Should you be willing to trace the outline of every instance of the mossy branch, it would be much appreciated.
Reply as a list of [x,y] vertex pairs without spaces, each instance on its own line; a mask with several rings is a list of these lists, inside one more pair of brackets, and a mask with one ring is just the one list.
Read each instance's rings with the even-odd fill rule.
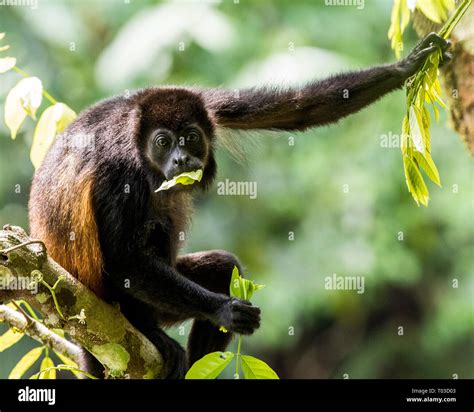
[[88,353],[87,351],[55,333],[40,322],[28,316],[21,312],[4,305],[0,305],[0,321],[5,322],[19,331],[29,336],[40,343],[49,347],[55,351],[67,357],[73,361],[81,368],[87,366]]
[[[104,368],[105,377],[124,378],[156,378],[161,377],[163,361],[161,355],[153,344],[127,321],[118,308],[103,301],[49,257],[42,243],[33,241],[21,227],[6,225],[0,233],[0,303],[5,303],[13,300],[22,299],[43,315],[42,326],[48,329],[61,328],[71,336],[75,342],[94,356]],[[8,286],[24,284],[25,277],[30,282],[35,282],[35,293],[28,289]],[[54,285],[54,298],[46,285]],[[61,309],[61,317],[58,312],[55,300]],[[38,282],[38,272],[43,278]],[[15,247],[23,243],[23,247]]]

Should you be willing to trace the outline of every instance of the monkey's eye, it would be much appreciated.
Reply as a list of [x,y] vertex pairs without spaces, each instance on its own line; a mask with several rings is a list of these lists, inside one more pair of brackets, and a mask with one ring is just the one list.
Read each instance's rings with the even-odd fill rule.
[[155,141],[156,145],[160,147],[166,147],[169,143],[169,138],[163,135],[158,135]]
[[192,130],[187,134],[186,141],[191,142],[195,142],[199,140],[199,133],[196,131]]

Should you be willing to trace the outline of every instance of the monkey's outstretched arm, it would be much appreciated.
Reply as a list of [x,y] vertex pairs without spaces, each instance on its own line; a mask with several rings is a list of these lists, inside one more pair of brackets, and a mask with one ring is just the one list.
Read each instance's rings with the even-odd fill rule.
[[[222,326],[231,331],[243,334],[250,334],[260,325],[260,309],[248,302],[222,294],[213,292],[184,277],[172,267],[145,254],[142,259],[147,262],[132,269],[109,275],[112,282],[124,292],[134,298],[151,306],[164,313],[174,315],[183,319],[192,318],[204,320],[208,320],[217,326]],[[129,279],[130,287],[124,288],[124,279]]]
[[384,95],[402,86],[406,79],[415,73],[423,63],[428,55],[439,47],[444,51],[443,60],[449,60],[450,56],[446,51],[450,43],[435,33],[431,33],[422,40],[406,58],[394,64],[375,67],[361,71],[340,74],[321,81],[317,81],[300,88],[281,89],[268,87],[247,89],[238,91],[215,89],[206,90],[201,92],[207,107],[214,116],[219,126],[238,129],[262,129],[301,130],[334,122],[365,107]]

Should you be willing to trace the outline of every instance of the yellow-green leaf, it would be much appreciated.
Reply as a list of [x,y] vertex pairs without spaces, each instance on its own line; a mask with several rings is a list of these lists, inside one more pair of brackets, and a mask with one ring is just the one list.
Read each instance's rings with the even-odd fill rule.
[[416,0],[416,7],[428,18],[436,23],[440,23],[446,19],[447,15],[443,5],[439,1],[429,0]]
[[450,11],[454,9],[455,5],[455,0],[441,0],[442,3],[444,7],[447,11]]
[[242,299],[246,300],[246,291],[242,281],[243,278],[239,275],[239,271],[237,267],[235,266],[234,266],[231,277],[230,288],[230,296],[236,297]]
[[260,285],[248,279],[241,277],[239,273],[238,268],[234,266],[231,278],[230,289],[230,296],[236,297],[240,299],[246,300],[250,300],[254,292],[263,288],[266,285]]
[[414,152],[414,157],[419,166],[423,168],[429,178],[436,184],[441,187],[440,176],[437,168],[430,154],[426,151],[425,156],[418,152]]
[[6,45],[4,46],[0,46],[0,52],[2,52],[8,50],[10,47],[10,45]]
[[[397,58],[400,58],[402,46],[403,46],[403,32],[409,20],[409,12],[406,6],[406,0],[394,0],[394,3],[391,15],[391,24],[388,32],[388,36],[391,41],[391,47],[395,52]],[[408,12],[408,19],[407,16],[407,10]]]
[[56,134],[61,132],[76,118],[76,113],[63,103],[56,103],[56,104],[47,108],[42,114],[35,129],[32,146],[30,153],[30,158],[35,168],[38,168],[41,164],[47,152],[54,141]]
[[4,73],[12,69],[16,64],[16,59],[13,57],[2,57],[4,58],[0,58],[0,74],[3,73]]
[[201,181],[203,174],[203,170],[199,169],[191,172],[185,172],[181,174],[176,176],[172,179],[168,181],[164,181],[161,185],[155,192],[171,189],[170,188],[178,184],[187,185],[191,185],[197,181]]
[[429,198],[428,190],[418,167],[414,162],[411,157],[404,157],[404,167],[407,186],[409,191],[416,202],[419,206],[420,203],[427,207]]
[[246,379],[279,379],[278,375],[276,374],[270,366],[261,360],[251,356],[245,355],[241,355],[242,363],[242,370],[244,375]]
[[53,368],[55,366],[53,361],[50,357],[46,357],[42,360],[40,368],[39,379],[56,379],[56,369],[52,369],[47,371],[43,373],[42,372],[49,368]]
[[195,362],[186,374],[185,379],[213,379],[217,378],[220,374],[226,367],[234,357],[234,353],[230,352],[213,352],[206,355],[202,358]]
[[62,133],[75,119],[77,116],[76,112],[71,109],[70,107],[63,103],[57,103],[53,106],[55,109],[54,117],[57,123],[57,129],[58,133]]
[[20,379],[24,374],[38,359],[41,355],[43,351],[44,347],[38,347],[33,349],[23,356],[10,373],[9,375],[9,379]]
[[423,135],[422,120],[419,111],[417,107],[412,105],[409,109],[409,115],[410,135],[413,143],[416,149],[422,153],[425,153],[425,148]]
[[433,110],[435,117],[436,122],[440,121],[439,120],[439,112],[438,108],[434,105],[432,106],[433,108]]
[[403,33],[405,29],[408,25],[410,20],[410,11],[407,4],[407,0],[402,0],[400,6],[400,25],[401,33]]
[[18,131],[28,114],[35,119],[36,110],[37,110],[41,103],[43,90],[41,81],[35,77],[29,77],[19,81],[18,84],[11,89],[7,96],[5,104],[5,122],[11,133],[12,139],[15,139]]
[[409,138],[410,130],[408,117],[406,114],[403,119],[402,126],[401,146],[402,154],[403,155],[407,154],[409,146]]
[[1,352],[17,343],[24,335],[25,334],[21,332],[13,329],[14,328],[9,328],[5,333],[0,336],[0,352]]

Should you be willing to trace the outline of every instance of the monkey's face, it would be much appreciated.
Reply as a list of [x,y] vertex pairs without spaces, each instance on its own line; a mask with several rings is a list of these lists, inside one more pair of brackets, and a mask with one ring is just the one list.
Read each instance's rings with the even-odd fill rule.
[[208,139],[204,132],[198,125],[193,123],[185,126],[180,130],[176,132],[163,127],[159,127],[151,132],[148,140],[147,155],[155,168],[157,168],[165,177],[168,180],[181,173],[204,169],[208,157],[209,149]]

